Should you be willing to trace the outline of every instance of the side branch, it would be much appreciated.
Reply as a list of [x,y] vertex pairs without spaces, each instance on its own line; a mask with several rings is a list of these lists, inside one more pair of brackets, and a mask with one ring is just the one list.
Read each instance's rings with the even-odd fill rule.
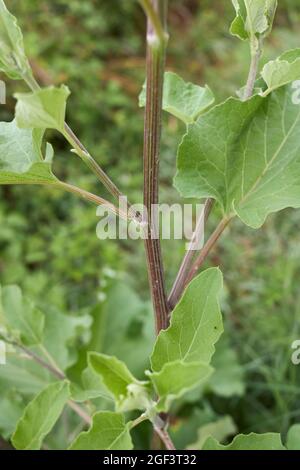
[[[117,199],[124,196],[123,194],[99,165],[90,154],[82,143],[69,126],[65,122],[65,128],[63,134],[66,139],[74,149],[77,154],[97,177],[106,188],[113,197]],[[40,87],[36,80],[31,76],[27,76],[23,78],[32,92],[40,90]]]
[[216,229],[207,241],[204,246],[196,260],[194,262],[190,270],[186,280],[185,287],[190,283],[197,274],[210,252],[217,242],[224,231],[228,225],[231,219],[230,217],[224,217],[221,221]]
[[[16,342],[11,342],[12,345],[18,348],[26,354],[30,358],[34,360],[35,362],[55,376],[58,380],[64,380],[67,378],[63,372],[44,360],[40,357],[34,352],[20,344]],[[92,421],[90,416],[82,407],[72,400],[68,400],[67,404],[75,413],[83,419],[86,424],[91,425]]]
[[188,278],[192,263],[197,253],[193,250],[193,246],[195,242],[203,237],[203,230],[210,213],[213,206],[213,199],[207,199],[205,203],[204,208],[198,220],[197,225],[188,249],[184,257],[180,267],[175,281],[172,287],[170,294],[168,298],[168,302],[171,309],[174,309],[176,305],[180,299],[185,287],[187,278]]

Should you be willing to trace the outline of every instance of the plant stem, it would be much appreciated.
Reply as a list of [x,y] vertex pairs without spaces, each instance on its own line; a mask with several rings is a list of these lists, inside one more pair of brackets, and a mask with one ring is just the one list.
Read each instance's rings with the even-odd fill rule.
[[36,354],[36,353],[29,349],[16,342],[11,342],[12,345],[18,348],[22,351],[28,356],[30,357],[37,363],[41,366],[46,369],[53,375],[60,380],[64,380],[66,377],[64,373],[53,366]]
[[166,33],[164,25],[164,18],[162,18],[157,10],[156,6],[154,2],[150,0],[139,0],[139,2],[144,10],[146,15],[148,19],[151,23],[156,36],[159,41],[161,42],[165,41],[166,37]]
[[212,248],[213,248],[228,225],[232,217],[224,217],[221,221],[216,229],[207,241],[204,246],[199,255],[194,262],[190,270],[185,283],[184,288],[190,283],[197,273],[209,254]]
[[162,429],[158,427],[155,426],[154,429],[156,433],[164,444],[167,450],[176,450],[176,449],[166,429]]
[[65,123],[65,130],[63,134],[66,139],[74,149],[79,157],[80,157],[87,166],[98,178],[103,184],[111,195],[115,198],[118,199],[125,196],[112,181],[104,171],[89,153],[78,138],[74,133],[67,123]]
[[189,274],[190,269],[196,252],[194,251],[193,246],[196,241],[202,238],[204,229],[205,222],[206,222],[210,213],[214,203],[212,199],[207,199],[205,203],[204,208],[200,216],[195,230],[192,237],[189,248],[186,252],[180,267],[175,281],[172,287],[168,300],[169,305],[172,311],[180,299],[186,284],[186,280]]
[[[161,329],[166,329],[168,325],[169,310],[167,300],[165,285],[163,264],[160,239],[157,228],[157,222],[154,207],[157,207],[159,200],[159,165],[161,134],[162,106],[163,83],[164,77],[166,46],[167,45],[166,34],[163,39],[158,36],[150,18],[148,16],[147,35],[146,98],[144,133],[144,151],[143,155],[144,165],[144,206],[147,212],[145,221],[147,228],[147,233],[145,244],[149,281],[151,294],[155,315],[156,331],[157,335]],[[164,28],[166,24],[167,4],[167,0],[152,0],[151,5]]]
[[57,363],[52,356],[47,350],[43,344],[40,344],[39,347],[40,350],[45,357],[56,371],[57,371],[62,375],[60,376],[64,376],[63,372],[60,369]]
[[84,410],[75,402],[71,400],[68,400],[67,404],[76,414],[84,420],[84,422],[91,426],[92,423],[92,419],[88,413]]
[[130,425],[130,429],[132,429],[136,427],[143,422],[149,419],[146,414],[143,414],[141,415],[133,421],[132,421]]
[[255,38],[251,43],[251,61],[249,73],[246,86],[245,89],[244,96],[244,100],[246,101],[252,96],[253,92],[258,71],[259,63],[261,57],[262,51],[262,45],[261,40],[259,40]]

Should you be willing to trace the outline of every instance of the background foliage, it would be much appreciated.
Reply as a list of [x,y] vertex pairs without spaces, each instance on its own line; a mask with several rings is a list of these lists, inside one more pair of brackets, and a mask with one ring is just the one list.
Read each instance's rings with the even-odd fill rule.
[[[142,242],[98,241],[95,232],[97,221],[95,209],[71,196],[41,188],[22,187],[0,187],[0,285],[17,284],[47,314],[49,342],[57,323],[66,337],[59,358],[70,366],[70,373],[77,378],[84,367],[85,348],[116,355],[124,360],[135,374],[139,374],[143,369],[153,341],[153,328]],[[285,434],[291,425],[300,420],[299,371],[290,361],[292,342],[300,337],[300,292],[298,288],[300,265],[299,213],[287,210],[269,218],[261,231],[251,231],[236,220],[206,265],[221,265],[225,279],[225,292],[222,302],[226,333],[218,345],[214,363],[218,369],[205,390],[196,390],[177,404],[176,417],[172,422],[171,433],[177,447],[192,445],[212,425],[221,430],[225,420],[227,433],[276,431]],[[133,201],[140,203],[142,182],[142,143],[143,113],[138,106],[138,95],[144,80],[144,15],[134,1],[97,0],[86,2],[75,0],[30,0],[22,1],[10,0],[6,5],[18,18],[24,32],[26,47],[38,80],[43,83],[67,83],[72,92],[68,109],[68,120],[86,145]],[[208,83],[219,101],[232,94],[246,82],[249,59],[247,46],[228,35],[228,27],[233,16],[232,2],[216,0],[172,0],[170,15],[170,41],[167,68],[196,83]],[[23,406],[43,385],[43,375],[24,360],[22,373],[16,369],[12,359],[8,368],[0,368],[0,430],[4,439],[9,436]],[[274,30],[265,49],[263,61],[270,60],[286,49],[299,46],[300,5],[297,0],[281,0]],[[166,117],[163,137],[162,182],[161,199],[167,202],[179,200],[172,186],[180,124],[171,117]],[[90,190],[100,191],[98,185],[79,160],[69,153],[63,141],[54,133],[49,136],[59,155],[55,162],[57,174]],[[75,418],[66,413],[46,441],[48,448],[65,448],[70,440]],[[170,286],[185,247],[177,242],[164,242],[167,277]],[[16,91],[16,84],[7,83],[7,105],[0,108],[1,120],[10,120],[15,104],[12,93]],[[143,432],[134,437],[142,448],[149,437],[146,424]]]

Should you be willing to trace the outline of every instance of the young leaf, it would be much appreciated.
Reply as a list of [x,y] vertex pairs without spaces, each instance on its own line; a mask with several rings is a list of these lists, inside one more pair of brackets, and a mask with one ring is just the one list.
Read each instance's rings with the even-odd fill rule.
[[25,53],[22,34],[16,19],[7,9],[3,0],[0,0],[0,70],[13,79],[21,79],[24,77],[32,75],[31,68]]
[[[166,72],[164,78],[163,101],[163,110],[171,114],[187,124],[194,122],[206,109],[214,103],[215,99],[213,93],[207,85],[204,88],[185,81],[175,73],[170,72]],[[146,87],[145,84],[139,98],[139,103],[140,107],[144,107],[146,102]]]
[[160,371],[152,373],[148,372],[147,374],[151,380],[159,397],[159,401],[156,407],[157,411],[162,412],[166,412],[168,411],[173,400],[180,397],[187,391],[198,385],[201,382],[207,379],[211,374],[213,370],[211,367],[206,364],[199,362],[186,362],[178,360],[173,362],[166,363]]
[[286,445],[288,450],[300,450],[300,424],[295,424],[290,428],[288,432],[287,437]]
[[239,435],[234,438],[231,444],[227,445],[227,446],[219,444],[217,440],[211,437],[207,439],[203,447],[203,450],[286,450],[282,443],[281,439],[280,434],[273,433],[257,434],[252,433],[248,435]]
[[0,122],[0,184],[54,184],[58,181],[51,171],[51,161],[44,160],[41,153],[41,144],[42,134],[39,129],[20,129],[16,124],[15,120],[11,122]]
[[10,334],[18,339],[25,345],[33,345],[40,344],[42,341],[45,317],[28,299],[23,298],[20,288],[16,286],[7,286],[2,289],[2,292],[0,286],[0,304],[2,304],[2,310],[4,318],[4,323]]
[[300,79],[300,49],[293,49],[295,50],[288,51],[283,54],[275,60],[268,62],[264,67],[261,74],[268,87],[266,94],[271,92],[280,87],[294,81]]
[[216,421],[211,423],[205,424],[199,428],[196,442],[188,446],[188,449],[193,450],[202,450],[203,446],[209,437],[213,438],[219,442],[221,442],[236,433],[237,429],[235,424],[230,416],[225,416],[220,418]]
[[115,398],[116,406],[117,410],[122,411],[128,411],[134,409],[146,410],[150,405],[150,400],[148,396],[147,388],[145,387],[146,383],[138,381],[130,372],[125,364],[116,358],[102,354],[96,353],[89,353],[89,364],[93,371],[101,376],[105,385]]
[[186,290],[181,300],[173,312],[170,326],[167,330],[161,331],[156,341],[151,358],[151,362],[153,371],[157,372],[161,371],[165,364],[176,361],[181,361],[185,363],[201,362],[208,365],[215,350],[214,345],[219,338],[223,330],[221,313],[220,312],[218,299],[222,288],[222,275],[219,269],[215,268],[211,268],[203,272],[192,281]]
[[236,17],[232,23],[230,33],[244,40],[249,38],[252,39],[258,36],[266,37],[271,31],[277,6],[277,0],[232,0],[232,2],[236,11]]
[[101,376],[93,371],[90,367],[85,368],[81,375],[81,381],[80,385],[72,383],[71,386],[71,396],[73,400],[79,402],[83,402],[100,397],[110,404],[114,402],[112,395],[108,393],[107,389],[104,384]]
[[69,397],[69,385],[67,381],[62,381],[60,382],[52,383],[31,401],[26,407],[23,415],[19,421],[15,432],[12,438],[12,442],[15,448],[19,450],[39,450],[44,439],[51,430],[60,416]]
[[254,228],[259,228],[270,213],[289,207],[300,207],[300,175],[299,171],[300,157],[300,143],[299,139],[300,125],[300,106],[293,103],[293,90],[289,87],[283,87],[265,98],[256,96],[244,103],[232,97],[203,116],[196,124],[190,126],[178,151],[178,170],[175,180],[176,187],[186,197],[211,197],[217,200],[226,216],[237,215],[246,224]]
[[129,423],[125,424],[125,420],[123,415],[119,413],[107,412],[97,412],[93,417],[93,422],[89,431],[81,433],[70,446],[69,450],[131,450],[133,446],[129,430],[130,428]]
[[33,128],[42,129],[56,129],[62,132],[64,131],[64,123],[65,119],[67,98],[69,97],[70,93],[69,89],[63,85],[59,88],[53,86],[29,93],[18,93],[14,95],[17,100],[16,111],[16,118],[17,124],[20,128],[29,129]]

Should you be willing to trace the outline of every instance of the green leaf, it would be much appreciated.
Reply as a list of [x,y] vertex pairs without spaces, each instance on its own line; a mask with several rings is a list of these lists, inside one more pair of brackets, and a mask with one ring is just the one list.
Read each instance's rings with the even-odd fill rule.
[[208,365],[215,350],[214,345],[218,340],[223,330],[221,313],[220,312],[218,299],[222,288],[222,275],[219,269],[215,268],[211,268],[203,272],[192,281],[186,290],[181,300],[173,312],[170,326],[167,330],[161,331],[156,341],[151,358],[151,362],[153,371],[157,372],[161,371],[165,364],[176,361],[181,361],[184,363],[202,362]]
[[152,373],[148,372],[147,374],[151,380],[159,397],[159,401],[156,407],[157,411],[162,412],[167,412],[169,409],[173,400],[180,397],[187,391],[193,388],[203,381],[208,379],[213,370],[211,367],[206,364],[199,362],[188,362],[177,361],[166,363],[160,371]]
[[[206,109],[214,103],[215,99],[213,93],[207,85],[204,88],[185,81],[175,73],[170,72],[166,72],[164,78],[163,103],[163,109],[187,124],[194,122]],[[140,107],[144,107],[146,102],[146,86],[145,84],[139,98],[139,103]]]
[[294,424],[289,430],[287,436],[287,440],[286,445],[288,450],[300,450],[300,424]]
[[237,429],[235,424],[230,416],[225,416],[220,418],[216,421],[211,423],[205,424],[199,428],[198,433],[197,440],[192,444],[188,446],[188,449],[193,450],[202,450],[203,447],[208,438],[211,437],[215,439],[216,441],[221,442],[228,438],[230,436],[236,433]]
[[29,129],[35,128],[40,129],[56,129],[61,132],[64,132],[64,125],[65,119],[67,98],[69,97],[70,93],[69,89],[63,85],[59,88],[53,86],[29,93],[18,93],[14,95],[17,100],[16,111],[16,119],[17,123],[20,128]]
[[130,424],[125,424],[125,420],[123,415],[119,413],[107,412],[98,412],[93,417],[93,422],[89,431],[81,433],[70,446],[69,450],[131,450],[133,446],[129,431],[130,427]]
[[106,387],[115,398],[117,411],[127,411],[135,409],[145,410],[151,406],[150,398],[148,396],[148,392],[146,387],[147,383],[139,381],[134,377],[123,362],[114,357],[98,353],[89,353],[89,364],[93,371],[101,376]]
[[73,400],[79,402],[83,402],[100,397],[110,403],[110,402],[114,403],[114,400],[111,394],[109,394],[103,382],[102,377],[89,367],[85,368],[81,375],[81,381],[80,385],[72,383],[71,386],[71,396]]
[[300,79],[300,49],[295,49],[286,52],[279,57],[275,60],[268,62],[264,67],[261,74],[269,89],[264,93],[267,94],[280,87],[294,81]]
[[20,129],[16,124],[15,120],[11,122],[0,122],[0,184],[54,184],[58,181],[51,171],[51,161],[44,160],[41,151],[42,132],[39,129],[28,130]]
[[20,288],[16,286],[8,286],[1,289],[0,286],[0,304],[2,304],[2,308],[0,308],[4,317],[4,323],[9,333],[25,345],[36,345],[42,343],[44,324],[45,319],[43,314],[35,307],[33,303],[28,300],[23,298]]
[[254,39],[257,35],[264,37],[268,35],[271,31],[277,6],[277,0],[232,0],[236,12],[236,16],[231,26],[230,33],[236,36],[243,40],[250,38]]
[[280,434],[272,433],[258,434],[252,433],[247,435],[239,435],[235,437],[231,444],[226,446],[219,444],[217,440],[213,438],[208,438],[203,446],[203,450],[285,450],[285,448],[282,444]]
[[15,432],[12,438],[12,441],[15,448],[19,450],[39,450],[44,439],[54,426],[60,416],[69,397],[69,385],[67,381],[62,381],[51,384],[32,400],[26,407],[23,415],[19,421]]
[[21,79],[32,75],[31,69],[25,53],[22,33],[18,25],[16,19],[7,9],[3,0],[0,0],[0,70],[13,79]]
[[300,207],[300,175],[299,171],[300,157],[300,106],[293,104],[293,90],[289,87],[283,87],[265,98],[256,96],[246,102],[231,98],[206,114],[195,124],[191,125],[179,148],[178,157],[178,170],[175,180],[175,186],[186,197],[211,197],[217,200],[225,216],[237,215],[244,223],[254,228],[259,228],[270,213],[289,207]]

